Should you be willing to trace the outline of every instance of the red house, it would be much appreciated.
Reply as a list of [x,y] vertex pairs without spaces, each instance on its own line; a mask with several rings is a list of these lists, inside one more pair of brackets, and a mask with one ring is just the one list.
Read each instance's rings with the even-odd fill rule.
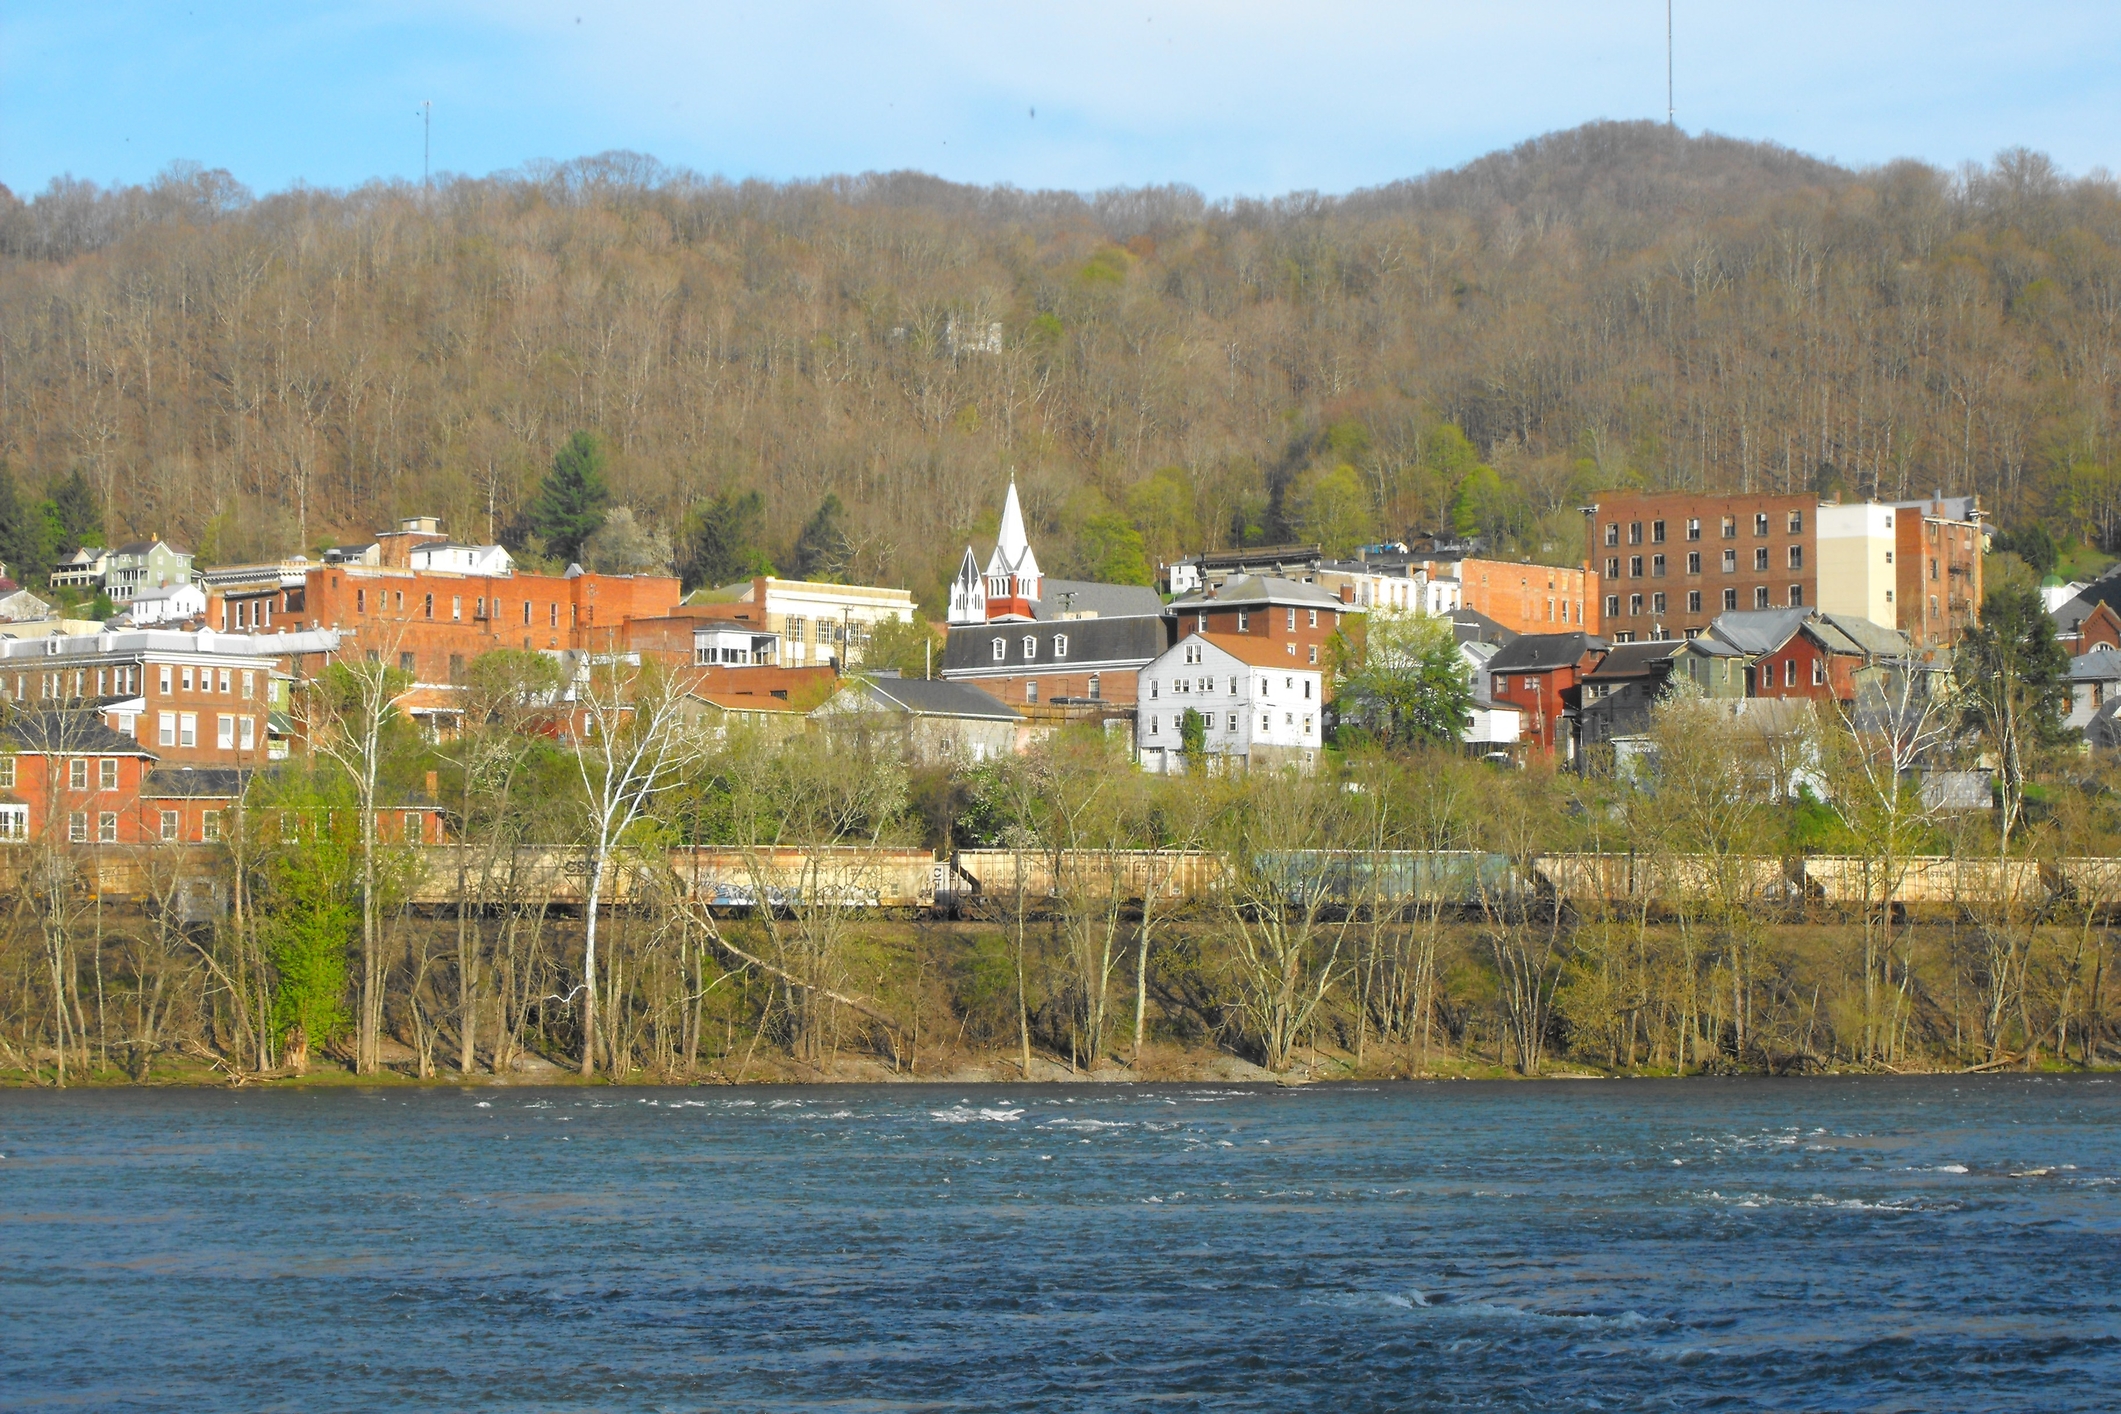
[[1861,618],[1800,609],[1724,613],[1713,623],[1711,634],[1747,656],[1747,696],[1853,702],[1858,698],[1860,681],[1866,674],[1902,670],[1913,662],[1913,650],[1903,635]]
[[143,844],[151,838],[141,808],[141,787],[156,758],[133,738],[110,728],[95,711],[48,711],[19,714],[0,727],[0,833],[0,842],[63,844]]
[[1496,703],[1516,707],[1522,715],[1525,737],[1550,755],[1558,751],[1572,759],[1576,740],[1569,726],[1580,706],[1580,680],[1602,660],[1607,646],[1602,638],[1583,632],[1522,635],[1502,647],[1489,659],[1484,669],[1490,676],[1490,695]]

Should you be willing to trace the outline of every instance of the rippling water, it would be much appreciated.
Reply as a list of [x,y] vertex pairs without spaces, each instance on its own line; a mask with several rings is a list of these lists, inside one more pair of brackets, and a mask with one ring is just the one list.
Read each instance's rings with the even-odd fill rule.
[[2121,1397],[2121,1086],[2102,1079],[1637,1081],[1277,1090],[1195,1087],[30,1093],[0,1093],[0,1408],[283,1409],[1101,1409],[1152,1402],[1197,1409],[2114,1409]]

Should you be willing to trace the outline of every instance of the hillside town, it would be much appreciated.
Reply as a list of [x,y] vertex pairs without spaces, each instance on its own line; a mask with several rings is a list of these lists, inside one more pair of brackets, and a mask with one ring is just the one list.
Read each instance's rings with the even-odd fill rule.
[[[1787,495],[1620,494],[1584,508],[1583,562],[1563,567],[1483,558],[1477,544],[1372,544],[1343,559],[1299,543],[1212,551],[1158,566],[1158,588],[1045,576],[1011,481],[992,546],[967,546],[939,626],[904,588],[758,577],[685,595],[671,574],[529,573],[501,545],[458,542],[434,516],[410,516],[364,542],[267,563],[207,565],[159,538],[72,551],[50,575],[51,589],[108,599],[110,618],[70,618],[12,580],[1,584],[0,697],[9,705],[15,796],[0,808],[0,837],[125,845],[211,842],[251,775],[306,751],[304,693],[330,664],[384,661],[398,671],[392,706],[439,744],[462,725],[470,664],[501,649],[543,655],[556,665],[551,701],[563,704],[594,662],[655,663],[678,675],[697,721],[805,732],[848,717],[894,730],[912,764],[980,763],[1085,723],[1118,737],[1143,771],[1312,769],[1345,733],[1374,725],[1345,691],[1373,620],[1430,621],[1453,643],[1469,699],[1456,735],[1466,752],[1502,765],[1542,758],[1583,771],[1621,769],[1645,748],[1652,707],[1682,689],[1740,713],[1794,700],[1874,713],[1947,689],[1954,647],[1977,619],[1988,528],[1969,497],[1843,504]],[[2121,575],[2044,590],[2057,635],[2071,648],[2072,727],[2099,745],[2121,738]],[[889,623],[927,640],[918,665],[868,663],[870,639]],[[406,799],[398,815],[407,838],[442,841],[452,827],[438,801]]]

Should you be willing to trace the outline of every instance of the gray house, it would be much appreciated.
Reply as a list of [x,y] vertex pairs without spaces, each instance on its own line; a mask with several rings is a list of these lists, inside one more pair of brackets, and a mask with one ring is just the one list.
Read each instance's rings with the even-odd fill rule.
[[811,718],[825,729],[884,730],[901,737],[908,762],[915,765],[968,764],[1016,752],[1023,719],[1017,711],[981,689],[963,683],[905,678],[881,672],[850,680],[834,697],[811,713]]

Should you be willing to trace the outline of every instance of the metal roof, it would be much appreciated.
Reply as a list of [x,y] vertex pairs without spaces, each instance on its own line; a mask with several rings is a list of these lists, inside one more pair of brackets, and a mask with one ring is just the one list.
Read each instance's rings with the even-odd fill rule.
[[1093,614],[1100,618],[1132,617],[1163,614],[1164,606],[1160,596],[1152,589],[1142,586],[1067,580],[1045,577],[1041,583],[1042,597],[1035,605],[1034,617],[1040,621],[1059,620],[1064,613]]
[[1245,607],[1262,604],[1347,609],[1340,599],[1317,586],[1275,577],[1252,575],[1230,581],[1219,593],[1212,595],[1199,594],[1174,602],[1169,608],[1174,612],[1188,612],[1227,607]]
[[879,675],[862,681],[857,689],[877,708],[920,716],[939,716],[1011,721],[1020,720],[1020,714],[985,691],[962,683],[939,680],[898,678]]
[[1521,635],[1502,647],[1487,663],[1490,672],[1515,672],[1540,671],[1576,665],[1586,654],[1606,651],[1605,640],[1580,631],[1566,633]]

